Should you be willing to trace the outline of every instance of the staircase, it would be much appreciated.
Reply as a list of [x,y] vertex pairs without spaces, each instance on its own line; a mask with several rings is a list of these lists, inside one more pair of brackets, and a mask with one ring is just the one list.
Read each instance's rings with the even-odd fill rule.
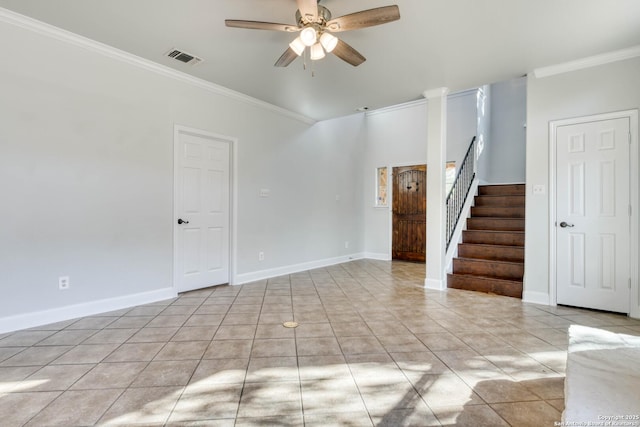
[[467,219],[467,230],[463,231],[462,243],[458,245],[458,257],[453,259],[453,273],[448,275],[448,287],[453,288],[491,293],[519,298],[522,298],[522,284],[524,267],[525,184],[515,184],[513,185],[487,185],[478,187],[478,195],[474,200],[474,205],[471,209],[471,217]]

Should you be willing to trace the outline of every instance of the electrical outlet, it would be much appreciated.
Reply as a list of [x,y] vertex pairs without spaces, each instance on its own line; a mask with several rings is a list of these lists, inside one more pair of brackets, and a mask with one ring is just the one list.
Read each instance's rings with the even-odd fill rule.
[[70,280],[69,276],[60,276],[59,279],[59,289],[61,290],[65,290],[69,289],[70,285]]
[[258,260],[260,261],[264,261],[264,252],[260,251],[258,255]]
[[348,249],[349,247],[349,241],[345,241],[344,245],[345,249]]

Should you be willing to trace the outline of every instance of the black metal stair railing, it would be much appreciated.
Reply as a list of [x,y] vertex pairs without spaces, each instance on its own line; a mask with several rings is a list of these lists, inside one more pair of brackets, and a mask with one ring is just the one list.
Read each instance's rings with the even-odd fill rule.
[[474,136],[466,153],[463,161],[458,171],[452,187],[446,199],[446,249],[448,250],[456,227],[458,223],[466,199],[475,177],[476,143],[476,137]]

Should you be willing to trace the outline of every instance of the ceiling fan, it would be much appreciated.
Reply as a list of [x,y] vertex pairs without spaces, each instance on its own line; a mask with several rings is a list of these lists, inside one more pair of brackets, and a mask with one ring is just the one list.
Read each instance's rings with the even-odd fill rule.
[[288,48],[277,61],[274,65],[278,67],[286,67],[298,57],[304,53],[306,48],[310,47],[310,59],[315,60],[322,59],[329,51],[353,66],[358,66],[367,59],[348,44],[331,34],[341,32],[359,29],[391,22],[400,19],[399,7],[395,5],[375,8],[354,13],[331,19],[331,12],[326,8],[318,4],[320,0],[296,0],[298,9],[296,13],[296,25],[257,21],[239,20],[224,20],[227,27],[279,31],[294,33],[299,33],[298,37],[290,43]]

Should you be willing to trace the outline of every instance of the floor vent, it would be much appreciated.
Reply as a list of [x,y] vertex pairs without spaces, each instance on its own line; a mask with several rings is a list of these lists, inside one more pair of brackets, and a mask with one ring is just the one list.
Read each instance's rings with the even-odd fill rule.
[[203,59],[191,54],[184,51],[173,48],[166,53],[166,56],[174,59],[183,63],[192,65],[196,65],[204,61]]

